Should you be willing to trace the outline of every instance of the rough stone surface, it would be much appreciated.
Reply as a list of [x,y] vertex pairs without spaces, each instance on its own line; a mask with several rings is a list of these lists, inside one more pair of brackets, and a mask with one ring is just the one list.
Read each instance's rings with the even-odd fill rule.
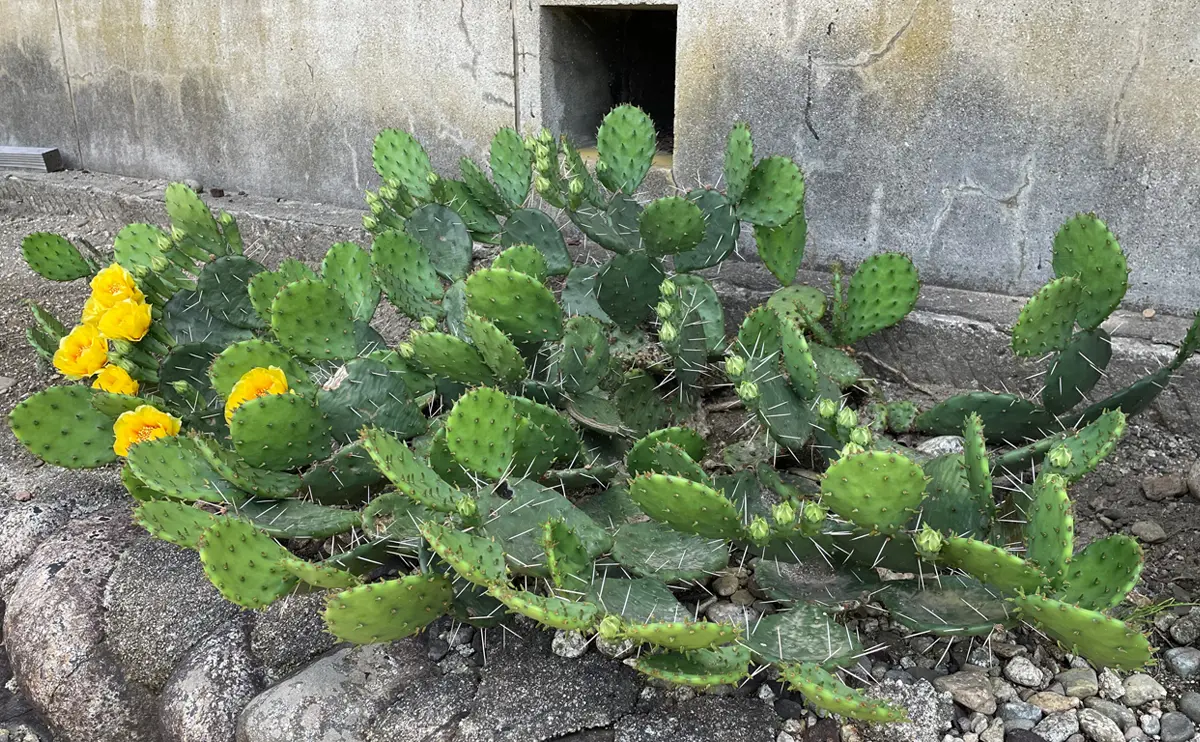
[[872,698],[885,700],[894,706],[904,708],[908,713],[909,722],[894,724],[859,724],[861,737],[864,742],[939,742],[941,734],[952,727],[955,714],[953,705],[948,694],[940,693],[927,681],[922,680],[915,683],[905,683],[895,680],[885,680],[869,689],[867,695]]
[[1187,691],[1182,694],[1179,700],[1178,705],[1179,710],[1187,716],[1194,722],[1200,722],[1200,693],[1193,691]]
[[1179,645],[1190,645],[1195,643],[1200,637],[1200,615],[1194,607],[1189,614],[1181,617],[1170,627],[1170,634],[1172,639]]
[[1055,676],[1056,681],[1062,684],[1064,695],[1084,699],[1098,694],[1099,688],[1097,673],[1089,667],[1072,668],[1060,673]]
[[1152,677],[1143,673],[1135,673],[1124,680],[1124,687],[1126,692],[1123,700],[1126,705],[1132,708],[1137,708],[1149,702],[1166,698],[1166,689]]
[[567,631],[557,630],[554,635],[552,643],[552,650],[555,655],[566,658],[578,658],[588,651],[590,643],[589,638],[576,631]]
[[122,663],[129,680],[140,683],[153,692],[160,690],[177,664],[199,640],[239,614],[237,606],[223,599],[204,574],[197,553],[144,535],[125,550],[113,571],[104,596],[104,628],[110,647]]
[[1131,533],[1137,538],[1144,543],[1151,544],[1156,544],[1167,540],[1168,536],[1162,526],[1152,519],[1135,522],[1131,528]]
[[254,614],[254,623],[251,633],[251,648],[253,655],[263,664],[267,683],[276,683],[304,666],[311,660],[330,650],[335,644],[333,637],[326,631],[321,615],[325,599],[318,593],[291,595],[273,604],[263,611]]
[[1083,733],[1094,742],[1124,742],[1124,732],[1117,722],[1097,710],[1090,708],[1085,708],[1078,713],[1078,724]]
[[656,708],[643,715],[627,715],[614,724],[614,742],[735,742],[770,742],[774,740],[778,722],[770,706],[763,704],[747,704],[732,698],[708,696],[698,696],[674,706]]
[[1048,714],[1066,711],[1080,706],[1080,699],[1065,696],[1057,693],[1047,692],[1040,692],[1030,696],[1026,700],[1027,703],[1038,707]]
[[1029,721],[1035,723],[1039,721],[1043,718],[1045,712],[1040,708],[1034,705],[1018,701],[1005,703],[1000,705],[997,710],[997,716],[1003,720],[1008,721],[1020,719]]
[[1189,742],[1195,733],[1195,727],[1192,721],[1185,715],[1179,712],[1174,711],[1164,714],[1160,720],[1160,735],[1162,742]]
[[995,696],[986,674],[973,671],[965,671],[933,679],[933,685],[939,692],[949,692],[954,701],[970,710],[989,715],[996,711],[996,703]]
[[151,742],[158,739],[153,718],[154,703],[146,690],[128,682],[104,639],[101,607],[105,581],[124,547],[139,533],[124,511],[72,522],[43,543],[30,557],[11,594],[4,618],[4,632],[15,679],[28,699],[46,717],[52,720],[62,742]]
[[1137,721],[1136,717],[1132,711],[1122,704],[1098,698],[1089,698],[1084,702],[1087,709],[1097,711],[1115,722],[1123,732],[1136,725]]
[[1190,678],[1200,673],[1200,650],[1195,647],[1174,647],[1163,653],[1167,664],[1175,674],[1182,678]]
[[375,723],[367,736],[368,742],[453,742],[457,733],[458,724],[467,714],[477,689],[477,682],[473,675],[465,674],[432,675],[421,682],[413,683],[399,695]]
[[1145,478],[1142,484],[1143,495],[1150,501],[1161,501],[1184,494],[1188,491],[1188,485],[1185,477],[1179,474],[1170,474]]
[[1051,714],[1046,717],[1034,727],[1033,731],[1048,742],[1064,742],[1080,730],[1080,723],[1076,712],[1072,710]]
[[1004,676],[1018,685],[1031,688],[1036,688],[1040,686],[1043,680],[1042,671],[1026,657],[1018,656],[1009,661],[1004,670]]
[[233,620],[198,644],[181,663],[166,683],[161,695],[159,719],[165,742],[234,742],[239,713],[263,687],[260,668],[250,655],[248,633],[244,622]]

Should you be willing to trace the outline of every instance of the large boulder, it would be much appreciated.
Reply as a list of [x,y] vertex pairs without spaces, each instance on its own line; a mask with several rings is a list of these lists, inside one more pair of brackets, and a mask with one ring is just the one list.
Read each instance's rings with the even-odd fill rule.
[[179,665],[164,687],[160,699],[160,720],[164,742],[234,742],[238,717],[247,704],[263,689],[261,668],[250,654],[248,630],[244,622],[233,619],[201,642]]

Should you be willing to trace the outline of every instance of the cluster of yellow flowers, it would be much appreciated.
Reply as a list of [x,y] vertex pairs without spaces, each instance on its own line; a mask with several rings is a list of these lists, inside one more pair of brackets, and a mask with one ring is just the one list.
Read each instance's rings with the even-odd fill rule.
[[92,386],[108,392],[133,395],[138,391],[138,383],[121,367],[108,364],[108,340],[140,341],[144,338],[151,325],[151,308],[129,272],[120,265],[114,264],[96,273],[91,282],[91,294],[84,307],[80,324],[61,340],[53,359],[54,367],[66,377],[76,379],[97,375]]

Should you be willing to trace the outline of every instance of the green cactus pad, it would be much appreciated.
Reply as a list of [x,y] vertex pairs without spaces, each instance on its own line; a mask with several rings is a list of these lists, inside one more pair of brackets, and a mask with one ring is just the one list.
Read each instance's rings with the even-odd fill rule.
[[614,403],[607,399],[593,394],[577,394],[568,401],[566,412],[578,423],[585,428],[612,436],[628,436],[631,432],[622,420]]
[[807,238],[807,221],[801,203],[800,210],[778,226],[754,226],[754,236],[759,256],[765,266],[783,286],[789,286],[794,280],[804,256]]
[[963,458],[966,469],[966,474],[973,497],[980,503],[990,503],[993,499],[993,486],[990,461],[988,457],[982,419],[976,414],[969,414],[964,425],[964,449]]
[[451,528],[432,521],[427,521],[419,524],[419,531],[433,551],[450,565],[459,576],[474,584],[488,586],[505,582],[507,578],[507,568],[503,551],[495,541]]
[[821,503],[840,516],[862,528],[873,532],[892,533],[905,524],[915,514],[925,495],[926,479],[919,465],[900,455],[881,451],[870,451],[840,458],[829,468],[821,485]]
[[720,353],[726,346],[725,314],[720,300],[712,284],[702,277],[691,275],[677,275],[671,279],[677,288],[678,306],[688,318],[685,323],[698,322],[702,325],[708,354]]
[[597,175],[607,189],[631,195],[637,191],[651,166],[657,143],[657,137],[654,125],[649,116],[641,109],[631,105],[620,105],[606,115],[597,133],[597,148],[599,159],[597,166]]
[[691,429],[680,427],[673,427],[654,431],[634,443],[627,457],[627,468],[632,476],[647,472],[660,471],[655,468],[656,457],[655,450],[661,443],[667,442],[679,447],[694,462],[699,463],[705,458],[707,446],[704,438]]
[[439,178],[433,186],[434,201],[453,210],[462,220],[474,238],[491,243],[495,243],[496,235],[500,230],[500,224],[496,216],[479,202],[465,183],[447,178]]
[[[176,415],[184,418],[188,428],[207,431],[224,427],[224,421],[218,395],[212,387],[208,373],[209,368],[221,350],[220,346],[204,343],[183,343],[173,347],[161,361],[158,370],[160,393]],[[178,391],[172,384],[184,381],[190,388],[184,392]]]
[[735,249],[740,233],[740,224],[727,197],[718,191],[709,189],[696,189],[686,195],[687,199],[699,207],[703,215],[705,228],[703,238],[694,248],[674,255],[674,269],[682,273],[700,270],[717,265],[727,258]]
[[216,317],[201,301],[198,292],[186,289],[176,292],[163,308],[163,325],[177,343],[209,343],[222,346],[254,336],[251,330],[230,324]]
[[1097,328],[1075,334],[1064,349],[1056,355],[1047,374],[1041,396],[1043,406],[1054,415],[1065,413],[1084,399],[1101,379],[1112,355],[1111,337],[1103,329]]
[[909,401],[903,400],[888,403],[886,407],[888,429],[894,433],[903,433],[911,431],[919,414],[919,410],[916,405]]
[[1038,356],[1051,351],[1061,351],[1066,347],[1071,338],[1082,296],[1082,285],[1079,279],[1069,276],[1053,280],[1044,286],[1025,304],[1012,331],[1012,349],[1017,356]]
[[35,394],[18,404],[9,415],[9,424],[16,438],[32,453],[45,462],[71,469],[93,468],[115,461],[113,425],[114,420],[98,411],[91,405],[92,393],[90,389],[77,385],[51,387]]
[[454,457],[447,445],[444,427],[439,427],[431,440],[428,456],[429,465],[443,481],[457,488],[472,489],[477,486],[478,479],[460,464]]
[[509,214],[512,209],[489,179],[481,167],[468,157],[463,156],[459,162],[459,166],[463,181],[471,194],[486,210],[498,214]]
[[197,548],[201,534],[216,521],[215,517],[209,512],[187,504],[165,500],[155,500],[139,504],[133,511],[133,519],[155,537],[186,548],[193,549]]
[[[778,315],[770,309],[760,306],[747,313],[739,330],[737,342],[741,353],[751,359],[765,359],[779,352],[782,346]],[[748,373],[756,379],[762,374],[756,373],[748,362]],[[770,376],[774,375],[773,371],[764,375]]]
[[741,641],[762,661],[779,664],[797,662],[838,663],[858,653],[861,649],[859,642],[844,626],[838,624],[820,608],[810,604],[801,604],[787,611],[766,616],[752,625],[752,629]]
[[898,708],[886,702],[868,698],[861,692],[847,686],[836,676],[813,662],[783,666],[781,676],[791,689],[797,691],[816,707],[848,718],[877,723],[902,723],[908,721],[908,713],[902,708]]
[[1048,584],[1045,575],[1032,564],[1024,561],[1020,557],[994,545],[977,540],[957,537],[947,537],[940,553],[940,559],[946,564],[967,573],[986,585],[1002,591],[1038,591]]
[[790,317],[780,316],[779,325],[782,347],[781,355],[784,368],[793,389],[801,398],[810,400],[818,396],[820,380],[818,370],[804,335],[803,327]]
[[573,317],[567,321],[562,344],[562,353],[558,366],[563,391],[572,395],[588,392],[593,389],[610,369],[610,356],[609,345],[603,329],[598,320],[591,317]]
[[206,265],[197,278],[198,293],[205,305],[217,318],[236,326],[251,329],[261,329],[267,326],[255,310],[250,298],[248,285],[255,275],[266,270],[261,264],[239,255],[231,255],[218,258]]
[[971,413],[976,413],[981,417],[988,443],[1010,443],[1043,438],[1061,430],[1063,426],[1051,414],[1034,403],[1011,394],[996,394],[988,392],[971,392],[951,397],[920,414],[915,421],[916,429],[931,435],[959,435],[965,417]]
[[483,476],[498,479],[505,475],[512,464],[517,423],[516,409],[511,399],[499,391],[485,387],[473,390],[460,397],[449,414],[445,425],[447,446],[456,460],[467,469]]
[[634,434],[643,435],[659,428],[670,420],[672,413],[656,390],[656,382],[641,370],[636,370],[627,375],[622,384],[613,395],[613,401],[619,413],[620,419]]
[[559,587],[567,586],[569,581],[573,585],[577,580],[576,576],[583,572],[591,563],[591,556],[574,529],[561,518],[551,517],[541,524],[540,543],[546,558],[546,566],[553,584]]
[[442,310],[430,301],[440,301],[443,297],[443,290],[433,265],[426,251],[407,232],[389,231],[376,236],[371,252],[372,269],[377,282],[394,306],[404,315],[416,319],[426,316],[439,316]]
[[568,631],[583,631],[593,627],[599,610],[594,605],[569,601],[561,598],[540,596],[530,592],[516,590],[499,585],[494,585],[488,589],[488,594],[502,602],[508,609],[532,619],[548,627]]
[[523,273],[540,282],[544,282],[549,274],[547,262],[541,251],[532,245],[518,244],[505,249],[493,260],[491,267],[505,269]]
[[1074,550],[1074,522],[1070,499],[1067,492],[1067,480],[1061,476],[1044,470],[1033,484],[1031,501],[1026,507],[1026,523],[1024,527],[1027,560],[1037,566],[1055,588],[1061,585],[1065,577],[1066,566]]
[[512,209],[520,208],[529,194],[532,177],[532,162],[529,152],[525,149],[523,140],[515,130],[509,127],[503,127],[495,134],[491,142],[489,162],[496,188]]
[[745,122],[739,122],[733,126],[727,139],[723,171],[729,200],[734,203],[740,201],[747,188],[754,166],[754,148],[750,128]]
[[633,479],[630,486],[630,496],[638,506],[652,518],[680,531],[710,538],[732,539],[741,537],[742,525],[741,514],[725,494],[706,485],[681,477],[657,474],[644,474]]
[[399,551],[412,555],[418,555],[420,544],[424,541],[419,529],[420,524],[434,520],[439,517],[437,513],[419,504],[410,497],[400,492],[387,492],[374,498],[362,511],[362,527],[365,533],[372,538],[385,539],[392,545],[393,551]]
[[[780,446],[798,452],[819,428],[816,414],[812,401],[800,398],[784,375],[776,373],[757,382],[759,395],[748,406],[766,427],[772,439]],[[763,364],[752,358],[750,363],[765,371],[774,371],[775,364]]]
[[633,575],[641,577],[650,577],[666,582],[673,582],[702,579],[724,567],[728,561],[728,544],[720,539],[707,539],[679,532],[661,524],[652,521],[622,525],[613,535],[612,558]]
[[1055,597],[1059,600],[1088,610],[1105,611],[1113,608],[1121,602],[1137,584],[1144,565],[1142,548],[1136,540],[1122,534],[1114,534],[1090,544],[1068,561],[1061,590]]
[[381,296],[381,291],[372,274],[370,255],[360,246],[351,242],[341,242],[333,244],[322,260],[321,269],[322,280],[328,285],[342,295],[351,311],[351,315],[355,321],[369,322],[373,317]]
[[787,222],[803,209],[805,182],[799,167],[790,159],[782,156],[772,156],[760,160],[750,173],[744,193],[737,202],[737,214],[739,218],[761,227],[777,227]]
[[846,300],[846,310],[839,327],[842,343],[853,344],[873,333],[896,324],[914,308],[919,293],[920,283],[916,268],[907,256],[897,253],[885,253],[872,256],[861,264],[850,279]]
[[124,226],[114,238],[113,245],[114,258],[116,262],[130,272],[140,269],[152,270],[157,258],[165,257],[163,246],[169,243],[169,236],[156,226],[142,223],[135,223]]
[[290,555],[280,559],[279,566],[288,574],[305,584],[324,589],[339,589],[350,588],[361,584],[361,580],[358,576],[325,564],[310,562]]
[[786,605],[810,603],[835,609],[854,600],[859,600],[879,587],[877,579],[866,571],[842,568],[834,571],[820,556],[796,563],[767,558],[760,559],[754,566],[755,584],[771,598]]
[[425,250],[437,273],[452,281],[465,277],[470,269],[472,254],[472,238],[462,218],[454,211],[440,204],[427,204],[414,210],[405,224],[405,229]]
[[209,209],[196,193],[185,185],[180,183],[170,183],[164,193],[165,207],[173,228],[183,234],[183,240],[193,246],[212,254],[225,254],[226,246],[217,223]]
[[1176,370],[1181,367],[1200,349],[1200,310],[1193,315],[1193,320],[1170,365],[1171,368]]
[[373,429],[366,432],[363,440],[365,449],[379,471],[383,472],[398,490],[423,506],[442,513],[456,513],[460,502],[465,496],[441,479],[435,471],[417,459],[409,447],[394,437],[380,430]]
[[361,513],[354,511],[319,505],[295,499],[279,499],[275,500],[250,500],[236,507],[238,516],[248,520],[272,537],[291,539],[297,538],[322,539],[346,533],[362,525]]
[[1081,413],[1072,416],[1075,426],[1086,425],[1095,421],[1107,412],[1118,409],[1127,417],[1135,415],[1147,409],[1170,382],[1171,376],[1175,369],[1171,366],[1167,365],[1148,375],[1143,377],[1129,386],[1090,406]]
[[220,517],[204,531],[199,541],[198,549],[204,572],[212,583],[226,599],[242,607],[253,609],[263,608],[289,592],[298,581],[279,565],[280,560],[290,557],[289,553],[273,539],[248,522],[236,518]]
[[623,623],[622,635],[636,642],[644,642],[679,651],[686,651],[710,648],[735,641],[741,634],[741,628],[730,624],[705,621],[695,621],[685,617],[681,620],[672,622],[663,622],[657,621],[645,624]]
[[197,441],[189,437],[179,436],[170,436],[135,444],[130,448],[127,463],[134,475],[152,489],[175,498],[186,500],[197,500],[218,503],[238,502],[244,498],[244,494],[224,478],[203,454]]
[[[522,356],[519,350],[511,340],[492,323],[472,313],[468,313],[464,319],[465,328],[472,341],[474,349],[483,360],[488,368],[500,382],[507,384],[517,383],[525,378],[528,373]],[[485,381],[486,377],[475,381]]]
[[110,419],[115,419],[125,412],[131,411],[143,405],[148,401],[136,396],[112,393],[101,391],[93,391],[90,404],[97,410]]
[[496,540],[501,546],[514,572],[532,576],[550,576],[541,536],[542,525],[549,519],[561,519],[569,528],[573,529],[585,548],[590,560],[611,549],[613,539],[588,516],[561,494],[526,480],[512,483],[512,498],[506,499],[494,493],[486,493],[480,496],[479,506],[486,535]]
[[394,557],[395,544],[386,538],[373,541],[368,540],[349,550],[332,555],[318,564],[362,577],[376,571],[383,565],[390,566],[395,563]]
[[466,384],[487,384],[494,380],[493,370],[476,347],[457,337],[439,332],[413,333],[409,339],[414,351],[413,357],[428,374]]
[[505,223],[501,237],[501,244],[507,248],[519,245],[532,245],[543,255],[549,275],[566,275],[571,267],[571,259],[562,235],[552,220],[543,212],[533,209],[520,209],[512,213]]
[[397,129],[384,129],[375,137],[372,158],[375,169],[384,180],[397,180],[409,194],[422,201],[432,200],[433,196],[431,187],[428,179],[433,171],[428,155],[418,141],[410,133]]
[[312,360],[350,359],[356,356],[358,350],[356,340],[353,316],[345,300],[338,291],[317,280],[305,279],[288,285],[279,291],[272,305],[271,324],[273,332],[283,346],[301,358]]
[[1014,600],[1023,618],[1035,624],[1073,653],[1081,656],[1098,666],[1130,671],[1139,669],[1149,662],[1154,651],[1146,637],[1119,620],[1107,617],[1102,614],[1038,595],[1023,595]]
[[[930,479],[926,487],[926,498],[921,505],[922,517],[921,521],[936,530],[971,537],[985,537],[992,522],[995,510],[995,503],[990,491],[985,494],[982,490],[972,487],[964,454],[947,454],[922,462],[922,469]],[[990,467],[990,462],[985,460],[985,464]]]
[[573,268],[569,273],[560,298],[564,313],[569,316],[588,316],[593,317],[607,324],[611,324],[612,320],[599,304],[597,290],[598,267],[589,265],[581,265]]
[[1053,268],[1057,277],[1074,276],[1082,283],[1082,294],[1076,319],[1082,329],[1089,330],[1097,328],[1119,305],[1128,288],[1128,269],[1125,256],[1116,238],[1103,222],[1093,214],[1079,214],[1065,222],[1055,236],[1053,246]]
[[285,258],[276,271],[263,271],[256,274],[250,279],[247,289],[250,301],[256,312],[263,322],[269,324],[271,315],[271,308],[278,292],[286,285],[304,279],[317,279],[316,273],[305,264],[292,258]]
[[698,205],[681,196],[673,196],[654,200],[645,207],[639,219],[639,224],[642,244],[651,256],[673,255],[696,248],[704,238],[706,228],[704,214]]
[[601,608],[604,613],[620,617],[625,622],[631,624],[670,623],[681,622],[691,618],[690,613],[674,596],[670,589],[662,581],[647,578],[631,579],[616,577],[602,576],[590,584],[587,593],[587,600]]
[[748,676],[749,651],[743,647],[731,645],[722,647],[684,652],[668,652],[642,656],[635,661],[634,668],[649,677],[674,684],[703,688],[721,685],[737,685]]
[[34,319],[34,324],[25,329],[27,340],[34,349],[47,363],[51,363],[61,340],[68,332],[63,323],[48,310],[37,303],[29,300],[27,304]]
[[998,626],[1013,626],[1016,616],[1008,602],[998,593],[970,578],[950,575],[942,575],[937,577],[925,576],[923,585],[916,580],[888,582],[887,589],[878,592],[879,598],[889,610],[893,618],[914,631],[931,633],[940,636],[987,636]]
[[643,253],[631,253],[626,255],[617,255],[602,268],[597,278],[597,295],[600,306],[611,319],[624,330],[629,331],[650,317],[652,308],[659,298],[658,288],[664,277],[660,266],[657,261]]
[[411,400],[405,383],[401,375],[392,371],[382,362],[367,358],[357,358],[347,363],[317,394],[318,406],[327,417],[332,429],[334,438],[342,442],[351,442],[358,438],[359,431],[365,427],[379,428],[400,438],[408,438],[425,433],[427,422],[421,411]]
[[649,471],[661,474],[665,474],[683,477],[704,484],[711,484],[710,479],[699,464],[689,457],[683,449],[673,443],[661,442],[656,445],[650,453],[652,461]]
[[158,500],[162,497],[163,494],[151,488],[139,479],[135,475],[126,463],[121,469],[119,475],[122,484],[133,499],[139,503],[143,503]]
[[374,491],[382,491],[385,478],[367,454],[361,440],[349,445],[341,447],[332,457],[309,467],[302,476],[302,492],[319,504],[332,505],[358,505],[369,500]]
[[315,403],[293,394],[263,396],[246,402],[237,408],[230,424],[230,433],[237,453],[251,466],[281,471],[296,468],[329,456],[332,451],[332,431],[328,419]]
[[69,281],[89,276],[92,272],[91,266],[78,249],[65,238],[59,235],[47,232],[36,232],[26,236],[21,242],[21,251],[26,264],[35,272],[44,278],[55,281]]
[[517,342],[539,342],[559,339],[562,334],[562,311],[549,290],[537,280],[525,274],[504,269],[489,268],[477,271],[466,280],[467,305],[472,312],[488,319]]
[[552,456],[552,460],[576,457],[579,451],[581,439],[570,424],[569,419],[550,407],[519,396],[509,398],[513,401],[517,415],[527,419],[539,428],[544,439],[540,443]]
[[271,499],[287,497],[297,492],[301,486],[301,478],[295,474],[256,468],[248,465],[238,457],[236,453],[222,446],[211,438],[200,436],[193,436],[192,441],[209,465],[227,481],[240,490],[259,497]]
[[396,579],[362,585],[329,596],[323,616],[328,631],[339,640],[359,644],[390,642],[418,633],[427,625],[450,610],[454,592],[451,582],[444,576],[435,574],[406,576]]
[[212,388],[222,399],[227,399],[234,385],[251,369],[275,367],[283,371],[289,386],[289,390],[310,398],[315,392],[315,385],[311,382],[307,370],[286,351],[274,343],[258,339],[251,339],[234,343],[225,348],[213,361],[208,373]]
[[1104,413],[1074,434],[1063,439],[1059,445],[1064,446],[1071,454],[1070,463],[1062,467],[1057,467],[1047,462],[1047,468],[1063,476],[1069,485],[1076,482],[1086,474],[1094,470],[1105,457],[1111,452],[1126,430],[1126,416],[1119,408]]

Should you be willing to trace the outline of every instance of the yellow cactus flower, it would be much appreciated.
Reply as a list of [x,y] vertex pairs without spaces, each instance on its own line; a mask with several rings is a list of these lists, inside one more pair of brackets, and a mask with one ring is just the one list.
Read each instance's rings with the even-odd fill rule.
[[148,405],[141,405],[133,410],[122,413],[117,419],[114,425],[115,442],[113,451],[120,456],[127,456],[130,448],[133,444],[179,434],[181,424],[181,420]]
[[224,413],[226,421],[230,422],[237,408],[246,402],[267,395],[284,394],[290,391],[285,373],[279,367],[272,366],[265,368],[259,367],[247,371],[235,384],[230,393],[226,404]]
[[126,299],[111,306],[99,320],[98,329],[106,338],[123,340],[134,342],[140,341],[148,332],[151,322],[151,307],[142,300]]
[[105,307],[111,307],[118,303],[126,300],[143,301],[145,296],[138,288],[132,274],[120,265],[114,263],[96,274],[91,281],[92,297]]
[[58,371],[68,378],[77,379],[92,375],[107,364],[108,343],[96,328],[88,325],[79,325],[60,340],[58,348],[53,357],[53,364]]
[[110,393],[128,395],[136,395],[139,388],[138,382],[130,376],[126,370],[117,365],[107,365],[100,371],[93,382],[92,387]]
[[101,318],[108,308],[93,296],[88,298],[82,311],[81,324],[97,327]]

